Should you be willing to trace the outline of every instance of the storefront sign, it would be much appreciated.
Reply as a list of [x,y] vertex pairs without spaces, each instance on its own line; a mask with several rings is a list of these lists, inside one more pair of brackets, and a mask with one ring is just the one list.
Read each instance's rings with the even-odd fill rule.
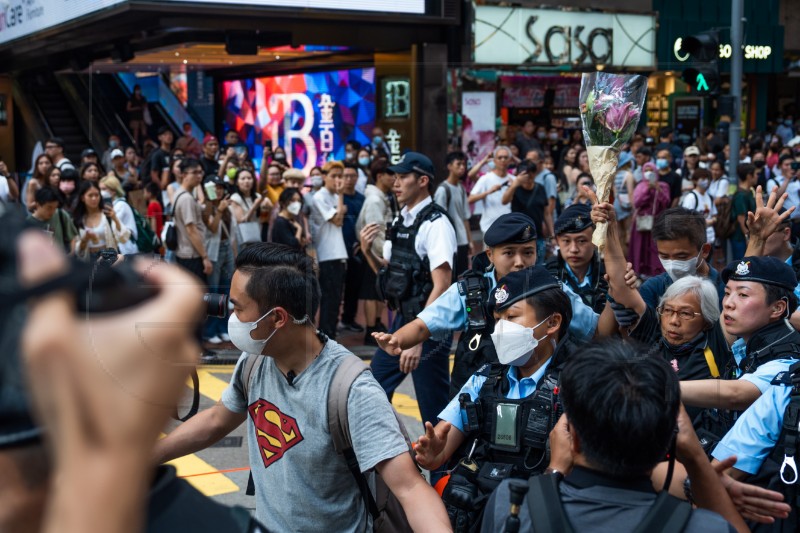
[[341,10],[413,14],[425,14],[425,0],[404,0],[400,1],[392,0],[160,0],[164,2],[183,2],[230,5],[269,7],[284,7],[306,9],[318,9]]
[[494,149],[496,107],[495,92],[463,92],[462,97],[462,148],[469,158],[470,165],[474,164]]
[[391,127],[386,135],[386,142],[391,153],[390,158],[392,164],[399,164],[401,157],[401,143],[402,135],[398,131]]
[[520,64],[583,67],[602,65],[622,67],[643,67],[652,68],[655,63],[655,17],[651,15],[638,15],[490,6],[476,6],[474,34],[474,61],[479,64],[512,65]]
[[381,80],[381,90],[383,106],[383,111],[382,115],[384,119],[406,119],[410,117],[411,111],[411,90],[409,78],[387,77]]
[[70,21],[91,13],[120,4],[127,0],[7,0],[0,3],[0,44]]
[[683,98],[675,98],[672,103],[673,116],[672,117],[672,125],[679,134],[685,134],[696,138],[701,129],[703,118],[703,103],[704,99],[700,97],[687,97]]
[[284,147],[289,165],[308,173],[313,166],[320,165],[330,159],[343,160],[344,146],[348,140],[355,140],[364,145],[370,142],[372,129],[375,124],[375,68],[367,68],[238,80],[223,82],[221,91],[226,129],[235,129],[252,154],[255,165],[259,168],[265,141],[271,141],[273,147]]
[[[743,47],[743,55],[744,59],[767,60],[772,53],[772,47],[768,45],[747,45]],[[680,37],[674,40],[673,51],[674,55],[677,61],[682,62],[689,60],[690,56],[681,52],[682,42],[682,38]],[[719,55],[720,59],[730,59],[734,53],[731,45],[726,43],[719,44]]]

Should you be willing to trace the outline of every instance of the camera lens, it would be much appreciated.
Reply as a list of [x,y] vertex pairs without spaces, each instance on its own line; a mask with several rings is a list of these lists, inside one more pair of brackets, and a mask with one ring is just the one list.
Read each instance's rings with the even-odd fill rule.
[[226,294],[212,293],[207,293],[203,295],[203,300],[206,305],[206,312],[208,316],[223,318],[226,318],[228,314],[228,299]]

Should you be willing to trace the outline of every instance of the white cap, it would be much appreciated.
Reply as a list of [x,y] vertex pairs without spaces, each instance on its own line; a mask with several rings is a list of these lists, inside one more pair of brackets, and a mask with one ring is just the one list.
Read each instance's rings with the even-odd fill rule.
[[110,158],[112,160],[118,157],[124,157],[124,153],[119,149],[118,148],[111,151]]

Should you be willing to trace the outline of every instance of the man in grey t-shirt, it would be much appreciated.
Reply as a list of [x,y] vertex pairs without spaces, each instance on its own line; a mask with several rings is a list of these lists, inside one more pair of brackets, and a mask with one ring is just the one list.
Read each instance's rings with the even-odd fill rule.
[[[241,251],[231,285],[231,303],[235,306],[228,325],[231,341],[244,352],[220,403],[196,415],[159,442],[154,456],[162,462],[207,448],[247,420],[250,466],[256,488],[256,517],[271,531],[313,531],[360,532],[369,530],[371,521],[359,489],[342,456],[336,454],[328,427],[327,400],[330,381],[340,361],[350,353],[345,348],[319,333],[310,321],[319,307],[320,291],[310,257],[279,245],[260,243]],[[361,472],[376,471],[398,498],[414,530],[449,531],[449,519],[437,494],[417,471],[384,391],[369,373],[358,376],[348,395],[348,421],[354,450]],[[244,387],[244,363],[249,353],[265,356]]]
[[458,276],[469,268],[469,258],[474,252],[469,221],[471,215],[466,190],[463,185],[462,180],[466,174],[466,166],[467,156],[463,152],[455,151],[447,154],[446,165],[449,173],[446,180],[442,182],[436,190],[434,196],[434,201],[447,211],[456,233],[457,250],[454,271]]

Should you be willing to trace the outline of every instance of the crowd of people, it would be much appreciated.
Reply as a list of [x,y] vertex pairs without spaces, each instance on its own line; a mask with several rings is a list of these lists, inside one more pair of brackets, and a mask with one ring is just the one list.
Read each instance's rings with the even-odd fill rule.
[[[362,532],[383,521],[414,530],[492,531],[593,529],[630,531],[642,524],[679,531],[797,531],[798,524],[796,445],[800,429],[800,326],[796,215],[800,143],[778,131],[743,142],[737,168],[728,168],[729,150],[717,132],[708,131],[694,144],[678,147],[669,128],[659,132],[658,142],[638,134],[621,153],[611,200],[598,202],[581,137],[528,122],[510,140],[470,167],[468,154],[453,150],[442,161],[449,175],[439,177],[432,159],[412,150],[390,164],[378,127],[370,147],[348,141],[345,161],[330,161],[306,174],[287,166],[283,148],[267,152],[257,172],[235,131],[227,131],[223,147],[210,132],[199,144],[199,159],[174,146],[171,130],[159,130],[159,147],[143,160],[114,144],[103,156],[85,150],[79,169],[64,157],[60,139],[49,139],[29,181],[18,188],[31,225],[45,230],[63,252],[88,261],[104,260],[109,248],[124,256],[145,252],[177,264],[199,284],[230,294],[231,318],[205,321],[204,339],[212,344],[228,341],[243,352],[221,401],[159,440],[152,420],[142,444],[155,464],[207,448],[245,422],[256,501],[255,528],[272,531],[320,529]],[[408,440],[390,405],[393,392],[410,373],[426,433]],[[368,372],[336,338],[342,329],[365,334],[364,342],[377,345]],[[46,344],[30,342],[28,361],[38,371],[47,359]],[[32,380],[40,409],[46,392],[49,375]],[[348,428],[341,439],[332,428],[333,405]],[[609,227],[602,250],[591,241],[596,225]],[[388,490],[401,512],[377,496],[377,484]],[[355,322],[361,305],[365,325]],[[429,485],[416,467],[429,471]],[[353,369],[344,383],[341,368]]]

